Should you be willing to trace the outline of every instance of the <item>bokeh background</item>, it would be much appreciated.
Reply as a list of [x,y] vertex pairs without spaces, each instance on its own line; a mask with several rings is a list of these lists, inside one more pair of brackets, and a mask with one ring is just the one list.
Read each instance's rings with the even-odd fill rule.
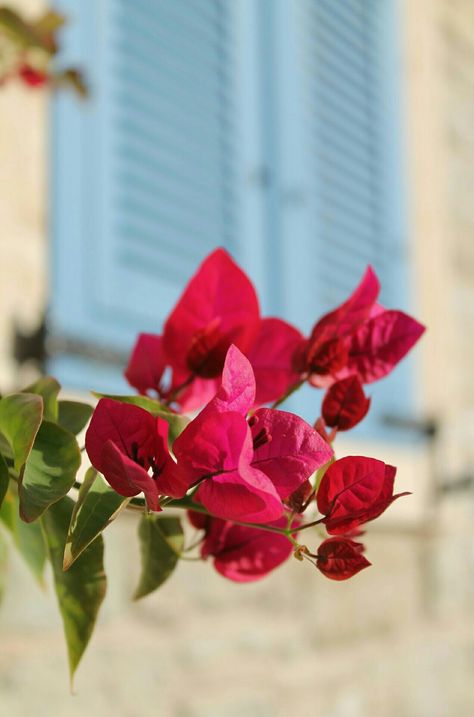
[[[370,262],[382,278],[384,304],[408,310],[429,327],[413,356],[385,382],[371,386],[371,419],[338,443],[338,454],[370,454],[399,466],[399,489],[414,491],[367,531],[368,556],[375,566],[346,583],[332,583],[294,560],[260,583],[237,587],[215,574],[210,565],[184,564],[161,590],[138,604],[129,603],[138,571],[135,515],[124,516],[107,530],[108,597],[76,680],[76,696],[69,696],[65,650],[53,592],[38,590],[20,561],[12,557],[8,584],[0,611],[0,715],[86,715],[201,717],[306,717],[468,717],[474,713],[474,534],[473,530],[474,436],[474,13],[473,0],[63,0],[55,4],[71,21],[61,35],[61,61],[82,67],[91,90],[85,102],[63,91],[56,97],[12,83],[0,88],[0,384],[2,392],[24,385],[42,368],[59,376],[67,393],[87,395],[87,389],[124,389],[121,371],[137,331],[157,331],[198,262],[216,245],[226,246],[256,283],[266,315],[280,314],[306,331],[320,314],[346,297]],[[318,414],[317,396],[306,391],[291,406],[309,418]],[[33,17],[47,6],[42,0],[11,0],[11,6]]]

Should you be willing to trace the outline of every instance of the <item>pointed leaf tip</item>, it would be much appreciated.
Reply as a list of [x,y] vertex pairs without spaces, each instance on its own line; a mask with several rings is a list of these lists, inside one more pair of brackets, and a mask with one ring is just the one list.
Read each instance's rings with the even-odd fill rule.
[[63,572],[63,553],[74,504],[68,497],[64,497],[48,509],[41,519],[41,524],[43,529],[52,567],[56,593],[63,622],[68,654],[72,691],[74,674],[91,637],[100,607],[105,597],[107,583],[103,563],[104,544],[101,536],[96,538],[70,568],[67,572]]

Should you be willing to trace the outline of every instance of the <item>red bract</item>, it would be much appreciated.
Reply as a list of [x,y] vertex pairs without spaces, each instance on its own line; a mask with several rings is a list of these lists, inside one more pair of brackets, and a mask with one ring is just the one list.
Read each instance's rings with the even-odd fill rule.
[[[174,464],[169,454],[167,445],[168,425],[163,419],[155,417],[140,407],[104,398],[99,401],[92,417],[85,439],[86,449],[92,464],[102,474],[117,493],[127,497],[134,496],[143,491],[150,510],[159,510],[158,495],[163,492],[159,488],[158,481],[161,476],[165,477],[167,472]],[[147,472],[152,469],[152,476]]]
[[424,327],[411,317],[400,311],[388,311],[376,303],[380,289],[380,284],[372,268],[368,267],[362,281],[346,302],[324,316],[316,323],[308,340],[301,343],[294,357],[295,368],[308,376],[310,383],[318,387],[330,386],[336,381],[355,374],[362,383],[369,383],[387,375],[409,351],[424,331]]
[[44,72],[38,70],[27,64],[22,64],[18,71],[18,75],[24,83],[31,87],[41,87],[46,83],[48,79],[48,75]]
[[317,560],[316,564],[319,570],[328,578],[339,581],[348,579],[356,574],[365,568],[369,567],[371,564],[363,555],[364,546],[346,537],[339,537],[326,539],[320,546],[317,553]]
[[[293,353],[303,339],[299,331],[280,319],[261,319],[257,297],[251,281],[223,249],[217,249],[206,258],[190,281],[165,324],[163,338],[147,334],[139,337],[126,371],[126,376],[130,383],[142,393],[154,390],[167,400],[177,402],[183,410],[192,410],[201,406],[213,396],[217,390],[227,350],[232,343],[249,356],[255,367],[258,383],[256,400],[259,404],[277,399],[299,378],[292,364]],[[172,368],[171,386],[166,390],[160,384],[165,366]]]
[[[259,409],[247,422],[246,415],[253,402],[255,386],[251,364],[235,346],[231,346],[226,359],[221,386],[215,397],[187,427],[174,443],[173,450],[178,461],[176,471],[180,486],[200,485],[195,496],[212,514],[230,520],[264,523],[280,518],[284,510],[282,502],[319,467],[328,461],[332,455],[332,450],[308,424],[293,414],[267,409]],[[170,479],[167,494],[177,495]]]
[[206,258],[188,284],[174,309],[165,324],[163,336],[163,348],[175,373],[174,380],[175,384],[193,375],[206,379],[218,378],[222,371],[227,351],[232,342],[244,352],[249,349],[258,332],[260,319],[258,300],[253,285],[244,273],[224,250],[218,249]]
[[358,328],[350,339],[348,361],[345,373],[358,375],[362,383],[370,383],[386,376],[400,361],[408,352],[425,331],[425,327],[403,312],[390,310],[381,312]]
[[322,404],[322,415],[326,424],[330,427],[336,428],[341,431],[348,430],[356,425],[364,418],[368,411],[370,406],[370,399],[365,396],[361,383],[357,376],[349,376],[348,378],[334,383],[328,390]]
[[[277,567],[290,557],[293,549],[292,544],[285,535],[233,524],[217,518],[209,518],[203,522],[201,518],[195,519],[196,513],[190,511],[189,516],[193,526],[206,529],[206,536],[201,548],[201,554],[203,558],[210,556],[214,558],[214,566],[219,573],[228,579],[238,582],[248,582],[260,579]],[[283,518],[270,524],[275,527],[286,528],[287,520]]]
[[256,404],[261,405],[275,400],[284,394],[290,386],[298,381],[299,375],[293,365],[293,356],[303,340],[302,334],[295,328],[289,324],[277,318],[261,319],[259,331],[255,341],[250,349],[246,354],[254,371],[256,383]]
[[141,333],[138,338],[125,371],[125,376],[129,383],[142,394],[146,394],[149,389],[159,393],[162,376],[166,366],[166,361],[163,349],[161,337],[153,334]]
[[396,499],[409,493],[393,494],[393,490],[396,468],[376,459],[358,456],[349,456],[336,461],[328,468],[323,477],[317,493],[317,508],[324,517],[323,521],[329,534],[339,535],[351,532],[359,526],[378,517]]

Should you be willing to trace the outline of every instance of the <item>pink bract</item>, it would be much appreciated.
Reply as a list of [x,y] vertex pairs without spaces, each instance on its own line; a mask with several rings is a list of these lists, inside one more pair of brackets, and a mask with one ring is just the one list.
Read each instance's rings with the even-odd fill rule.
[[176,471],[180,474],[181,486],[199,485],[196,496],[213,515],[227,519],[264,523],[280,517],[284,509],[282,501],[294,492],[318,468],[332,457],[332,449],[311,426],[294,414],[268,409],[259,409],[247,422],[246,414],[253,402],[254,390],[253,372],[249,360],[234,346],[230,346],[224,367],[222,383],[216,395],[175,441],[173,448],[177,461]]

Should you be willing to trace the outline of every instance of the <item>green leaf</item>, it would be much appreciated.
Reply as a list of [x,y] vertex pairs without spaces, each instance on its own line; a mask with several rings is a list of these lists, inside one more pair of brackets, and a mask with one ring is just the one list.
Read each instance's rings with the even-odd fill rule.
[[74,562],[97,536],[112,522],[128,503],[131,498],[124,498],[108,487],[103,478],[91,467],[87,472],[79,493],[71,518],[64,554],[63,570],[68,570]]
[[39,36],[30,25],[23,20],[18,13],[7,7],[2,7],[0,10],[0,29],[3,27],[12,37],[18,44],[24,47],[43,47],[43,44]]
[[56,592],[64,627],[68,653],[71,682],[78,665],[92,634],[98,613],[106,592],[106,579],[103,563],[104,546],[102,536],[97,537],[76,561],[67,572],[63,572],[63,557],[68,528],[71,519],[74,503],[70,498],[64,497],[52,506],[42,517],[41,521],[49,551],[49,555],[52,566]]
[[132,404],[143,408],[153,415],[161,417],[169,423],[169,443],[171,445],[189,423],[189,419],[185,416],[174,413],[166,406],[157,401],[146,396],[135,395],[129,396],[94,393],[98,398],[109,398],[120,402]]
[[20,393],[6,396],[0,400],[0,430],[12,450],[15,470],[19,472],[25,463],[29,455],[43,416],[43,402],[41,397],[34,394]]
[[5,590],[7,574],[8,562],[8,548],[6,543],[2,536],[0,532],[0,602],[2,601],[4,592]]
[[58,404],[57,397],[61,387],[57,380],[52,377],[44,376],[39,379],[34,383],[24,389],[23,393],[29,393],[39,395],[43,398],[43,419],[53,422],[56,422],[58,417]]
[[46,561],[46,548],[42,531],[39,523],[26,523],[21,520],[19,516],[19,505],[18,496],[10,490],[7,494],[3,503],[0,509],[0,520],[10,534],[14,545],[24,560],[41,587],[44,587],[44,569]]
[[56,424],[45,421],[40,427],[19,485],[20,509],[20,517],[27,522],[31,522],[38,518],[49,506],[68,493],[74,482],[76,474],[81,462],[80,452],[75,437]]
[[33,23],[33,27],[38,33],[43,34],[53,33],[65,24],[66,20],[65,16],[49,9],[41,18]]
[[8,467],[2,455],[0,453],[0,508],[2,504],[9,486],[9,478]]
[[88,98],[89,93],[89,89],[82,72],[78,68],[72,67],[53,74],[52,78],[55,88],[59,88],[63,87],[71,89],[82,99]]
[[163,517],[144,514],[139,524],[138,532],[140,541],[142,571],[138,586],[134,595],[135,600],[144,597],[159,587],[171,574],[175,568],[184,545],[184,535],[179,518],[172,517]]
[[65,400],[58,401],[58,424],[73,434],[76,435],[81,432],[88,422],[93,412],[93,407],[88,404],[80,402]]

